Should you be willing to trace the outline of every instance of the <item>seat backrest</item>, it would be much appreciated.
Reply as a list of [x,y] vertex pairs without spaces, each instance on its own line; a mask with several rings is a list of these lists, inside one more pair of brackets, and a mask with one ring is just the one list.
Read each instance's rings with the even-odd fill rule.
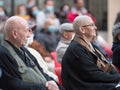
[[58,77],[59,83],[62,85],[61,72],[61,67],[55,67],[55,73]]

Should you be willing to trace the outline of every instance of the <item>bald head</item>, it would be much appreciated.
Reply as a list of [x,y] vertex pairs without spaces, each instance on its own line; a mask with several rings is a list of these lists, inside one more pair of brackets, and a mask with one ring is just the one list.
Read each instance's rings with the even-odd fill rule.
[[26,45],[27,41],[30,36],[30,31],[27,21],[20,17],[16,16],[13,16],[11,17],[7,20],[5,24],[4,29],[5,40],[7,40],[8,41],[16,47],[19,48],[22,46]]
[[93,21],[89,16],[84,15],[76,17],[73,23],[73,27],[75,31],[75,32],[79,31],[79,27],[81,27],[87,25],[91,23],[93,23]]
[[5,36],[11,33],[13,31],[11,30],[17,29],[24,25],[27,25],[27,21],[20,17],[16,16],[13,16],[9,18],[6,22],[4,28],[4,32]]

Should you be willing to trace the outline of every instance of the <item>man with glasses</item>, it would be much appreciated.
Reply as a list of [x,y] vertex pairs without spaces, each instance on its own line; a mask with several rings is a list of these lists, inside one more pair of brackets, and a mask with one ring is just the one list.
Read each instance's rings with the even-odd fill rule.
[[64,86],[66,90],[120,90],[119,84],[118,84],[120,80],[120,76],[117,72],[104,56],[100,51],[91,44],[91,40],[92,41],[94,36],[96,36],[96,30],[97,28],[94,23],[92,19],[88,16],[82,15],[84,16],[80,16],[76,17],[73,23],[73,28],[75,31],[75,35],[74,39],[69,46],[62,60],[62,76],[63,86]]

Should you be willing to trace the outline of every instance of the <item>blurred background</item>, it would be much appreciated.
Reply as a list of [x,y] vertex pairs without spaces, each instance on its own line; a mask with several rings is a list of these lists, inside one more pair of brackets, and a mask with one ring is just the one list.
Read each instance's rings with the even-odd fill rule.
[[[112,42],[111,30],[113,25],[114,25],[115,20],[117,16],[117,14],[120,10],[120,4],[119,6],[120,0],[84,0],[86,9],[91,13],[93,14],[93,15],[96,19],[96,24],[98,28],[99,32],[110,45]],[[3,7],[7,15],[10,16],[15,15],[16,9],[19,4],[22,4],[27,5],[27,1],[29,0],[0,0],[0,6],[4,6]],[[55,4],[54,3],[55,11],[58,12],[60,11],[60,7],[64,4],[66,4],[70,5],[71,8],[74,5],[73,0],[54,0]],[[41,11],[44,6],[44,3],[43,5],[44,0],[35,0],[35,3],[39,8]]]

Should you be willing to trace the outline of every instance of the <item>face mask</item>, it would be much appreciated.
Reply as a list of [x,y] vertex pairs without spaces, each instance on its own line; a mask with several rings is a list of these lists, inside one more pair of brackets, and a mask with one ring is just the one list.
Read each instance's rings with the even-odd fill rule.
[[26,11],[22,11],[21,10],[20,15],[26,15]]
[[65,6],[63,9],[63,11],[66,15],[69,11],[69,7]]
[[71,40],[73,40],[74,39],[75,33],[73,33]]
[[4,11],[1,11],[0,14],[0,16],[5,16],[5,15]]
[[64,13],[67,14],[69,10],[67,9],[63,9]]
[[0,6],[3,6],[3,3],[5,2],[1,1],[0,2]]
[[32,8],[32,6],[34,5],[31,4],[27,5],[27,8]]
[[28,38],[27,42],[26,46],[27,46],[33,43],[34,38],[34,34],[33,34]]
[[47,6],[46,9],[47,12],[53,12],[54,11],[54,7],[52,6]]
[[52,33],[53,32],[55,32],[55,27],[56,26],[52,25],[48,27],[48,31]]
[[35,10],[31,13],[35,16],[39,13],[39,10]]

